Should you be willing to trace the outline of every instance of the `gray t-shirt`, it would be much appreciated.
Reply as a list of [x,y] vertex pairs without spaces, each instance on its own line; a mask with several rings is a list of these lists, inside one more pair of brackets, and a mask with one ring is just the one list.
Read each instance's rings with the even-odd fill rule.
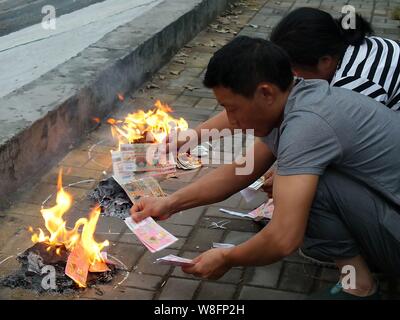
[[382,108],[380,103],[370,98],[347,89],[332,87],[325,80],[306,80],[300,79],[291,92],[284,110],[284,119],[279,129],[274,129],[268,136],[263,139],[277,158],[277,174],[282,175],[290,175],[305,174],[322,175],[327,167],[331,167],[351,177],[361,181],[400,206],[400,114],[386,108]]

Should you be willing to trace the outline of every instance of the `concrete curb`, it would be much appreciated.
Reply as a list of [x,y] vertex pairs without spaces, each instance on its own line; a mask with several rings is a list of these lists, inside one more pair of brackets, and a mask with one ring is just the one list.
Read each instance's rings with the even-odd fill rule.
[[0,117],[0,208],[8,206],[16,190],[27,182],[31,182],[65,154],[70,146],[79,142],[80,138],[94,127],[93,117],[105,117],[115,105],[117,93],[136,89],[170,59],[183,45],[189,41],[218,15],[224,11],[231,0],[168,0],[161,3],[146,13],[130,22],[117,28],[70,60],[25,86],[0,99],[1,112]]

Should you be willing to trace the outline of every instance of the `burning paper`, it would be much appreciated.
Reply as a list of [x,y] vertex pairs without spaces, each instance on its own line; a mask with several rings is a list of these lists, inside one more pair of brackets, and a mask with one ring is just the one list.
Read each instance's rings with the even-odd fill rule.
[[179,240],[170,233],[155,222],[153,218],[149,217],[145,219],[138,223],[134,222],[132,218],[130,217],[126,219],[125,218],[125,222],[130,229],[147,248],[153,253],[161,250],[166,248],[177,241]]
[[117,138],[120,144],[133,144],[147,142],[152,143],[156,142],[160,143],[170,134],[172,129],[179,130],[186,130],[188,126],[187,122],[182,118],[177,119],[169,115],[173,110],[166,104],[164,104],[158,99],[155,104],[155,109],[146,112],[142,110],[136,112],[128,115],[124,120],[109,119],[108,123],[112,125],[111,129],[113,136]]
[[72,279],[81,287],[86,287],[87,278],[89,270],[89,260],[87,256],[83,247],[78,244],[71,252],[68,259],[65,271],[66,275]]
[[[66,227],[66,222],[63,218],[64,214],[71,208],[72,202],[72,197],[62,188],[62,171],[60,170],[58,181],[58,190],[56,200],[56,204],[54,207],[40,210],[44,219],[46,228],[50,235],[46,235],[44,231],[40,228],[38,234],[34,233],[31,238],[33,243],[45,243],[48,251],[54,250],[56,255],[60,254],[62,248],[64,247],[71,253],[67,265],[66,272],[80,287],[85,287],[87,275],[89,268],[96,269],[100,268],[105,269],[105,262],[101,253],[103,248],[109,245],[108,241],[97,243],[93,238],[98,220],[100,215],[100,208],[95,208],[90,214],[89,219],[85,218],[81,218],[77,220],[73,229],[69,231]],[[83,230],[79,234],[79,229]],[[33,232],[32,228],[29,229]]]

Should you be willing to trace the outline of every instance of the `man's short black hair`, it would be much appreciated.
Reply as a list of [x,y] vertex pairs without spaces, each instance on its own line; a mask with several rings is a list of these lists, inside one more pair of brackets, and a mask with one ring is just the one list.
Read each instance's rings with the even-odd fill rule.
[[231,89],[235,93],[251,98],[254,94],[258,85],[263,82],[268,82],[276,85],[283,91],[287,90],[293,81],[293,74],[291,68],[290,61],[286,53],[280,48],[271,42],[260,38],[253,38],[245,36],[239,36],[217,51],[210,60],[203,83],[208,88],[214,88],[220,86]]

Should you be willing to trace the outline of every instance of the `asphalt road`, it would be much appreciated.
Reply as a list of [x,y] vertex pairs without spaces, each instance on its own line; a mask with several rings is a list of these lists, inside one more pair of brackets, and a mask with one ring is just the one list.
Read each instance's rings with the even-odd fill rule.
[[10,33],[41,22],[44,16],[42,13],[43,6],[48,5],[54,6],[56,10],[56,16],[58,17],[63,15],[80,9],[88,6],[92,4],[105,1],[106,0],[0,0],[0,37]]
[[[42,18],[34,24],[17,31],[0,36],[0,98],[37,79],[44,74],[75,56],[83,50],[99,40],[105,35],[119,26],[129,22],[138,17],[163,0],[118,0],[90,1],[76,0],[76,2],[98,2],[81,8],[76,7],[74,11],[60,16],[57,10],[56,29],[44,29],[41,24]],[[74,0],[51,1],[45,0],[53,3],[60,2],[72,4]],[[4,6],[6,2],[15,1],[23,2],[20,0],[0,0],[0,6]],[[38,12],[42,12],[39,3],[42,5],[44,1],[36,1]]]

